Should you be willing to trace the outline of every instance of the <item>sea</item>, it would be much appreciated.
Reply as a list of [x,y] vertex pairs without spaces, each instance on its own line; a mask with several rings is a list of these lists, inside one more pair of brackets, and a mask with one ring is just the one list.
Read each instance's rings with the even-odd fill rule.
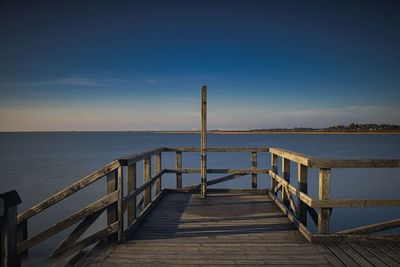
[[[20,194],[22,202],[18,207],[18,213],[25,210],[113,160],[128,155],[157,147],[200,146],[200,135],[195,133],[120,132],[36,132],[32,133],[0,133],[0,193],[15,189]],[[208,134],[208,147],[277,147],[325,159],[400,159],[400,134]],[[331,174],[332,182],[332,198],[362,199],[400,199],[400,168],[385,169],[333,169]],[[28,225],[29,235],[32,236],[105,195],[106,190],[105,179],[100,180],[30,219]],[[332,232],[387,220],[400,218],[400,208],[386,207],[388,208],[336,208],[332,210],[331,225]],[[249,168],[251,164],[249,153],[208,153],[208,168]],[[29,253],[31,261],[47,256],[73,229],[69,228],[31,249]],[[213,186],[217,188],[251,188],[250,176],[243,177]],[[183,168],[200,168],[200,153],[183,153]],[[309,196],[318,197],[318,169],[309,169]],[[175,168],[175,153],[163,153],[162,168]],[[270,168],[270,153],[258,153],[258,168]],[[183,186],[189,186],[200,182],[199,174],[183,174]],[[163,177],[163,188],[175,188],[175,175],[168,174]],[[258,188],[269,188],[271,178],[261,173],[258,177]],[[103,214],[86,234],[87,235],[105,226],[105,218]],[[291,163],[291,180],[296,186],[297,164]],[[142,177],[142,165],[138,164],[138,177]],[[309,229],[315,232],[315,227],[309,218]],[[209,175],[208,179],[218,178],[218,175]],[[139,185],[143,182],[138,178]]]

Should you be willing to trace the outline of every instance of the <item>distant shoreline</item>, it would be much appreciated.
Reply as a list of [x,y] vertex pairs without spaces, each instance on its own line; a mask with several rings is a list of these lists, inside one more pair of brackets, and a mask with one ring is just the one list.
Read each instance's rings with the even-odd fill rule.
[[[399,135],[400,131],[244,131],[214,131],[212,130],[207,132],[208,134],[223,135],[261,135],[284,134],[299,134],[322,135],[334,134],[341,135],[379,135]],[[153,131],[140,131],[122,130],[120,131],[0,131],[0,134],[9,133],[7,134],[13,133],[17,134],[28,133],[149,133],[172,134],[200,134],[200,131],[181,130]]]
[[[208,134],[215,134],[244,135],[261,135],[266,134],[264,135],[277,134],[314,134],[318,135],[331,134],[383,134],[400,134],[400,131],[345,131],[208,131]],[[193,134],[195,133],[199,135],[200,131],[153,131],[159,133],[182,134]]]

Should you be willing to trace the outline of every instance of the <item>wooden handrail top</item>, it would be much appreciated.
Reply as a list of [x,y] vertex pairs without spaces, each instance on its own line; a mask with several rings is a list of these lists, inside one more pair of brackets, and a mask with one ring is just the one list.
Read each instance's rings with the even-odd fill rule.
[[146,158],[148,158],[160,153],[166,151],[166,148],[162,147],[157,148],[148,150],[147,150],[143,152],[136,153],[123,157],[119,158],[118,160],[122,167],[123,166],[127,166],[142,160]]
[[89,185],[113,171],[119,167],[120,165],[118,161],[113,161],[100,169],[95,171],[83,178],[77,181],[71,185],[54,194],[48,198],[41,202],[35,205],[29,209],[23,212],[17,216],[17,222],[18,224],[45,210],[46,209],[62,200],[80,190]]
[[[206,152],[269,152],[269,148],[267,147],[208,147]],[[168,152],[200,152],[200,147],[181,147],[169,148],[169,147],[164,149]]]
[[400,159],[345,159],[341,160],[323,159],[295,152],[280,148],[269,148],[269,152],[271,153],[309,167],[314,168],[330,169],[331,168],[400,168]]

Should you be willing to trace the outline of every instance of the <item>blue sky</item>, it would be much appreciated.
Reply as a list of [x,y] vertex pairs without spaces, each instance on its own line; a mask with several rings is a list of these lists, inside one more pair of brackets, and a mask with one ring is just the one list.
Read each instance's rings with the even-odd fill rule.
[[200,88],[202,84],[208,85],[209,107],[209,129],[235,129],[288,127],[323,127],[354,122],[364,123],[368,122],[400,124],[400,15],[400,3],[396,1],[220,1],[1,1],[0,9],[0,131],[97,130],[162,130],[199,128]]

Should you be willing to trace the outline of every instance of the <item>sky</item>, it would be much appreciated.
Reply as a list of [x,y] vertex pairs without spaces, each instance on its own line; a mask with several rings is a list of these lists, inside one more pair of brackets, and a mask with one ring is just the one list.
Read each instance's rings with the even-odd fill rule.
[[48,131],[191,130],[200,128],[200,88],[204,83],[208,88],[208,129],[225,129],[319,127],[352,123],[381,123],[400,124],[400,1],[335,1],[331,0],[311,1],[260,0],[226,1],[221,0],[207,1],[10,1],[0,0],[0,131]]

